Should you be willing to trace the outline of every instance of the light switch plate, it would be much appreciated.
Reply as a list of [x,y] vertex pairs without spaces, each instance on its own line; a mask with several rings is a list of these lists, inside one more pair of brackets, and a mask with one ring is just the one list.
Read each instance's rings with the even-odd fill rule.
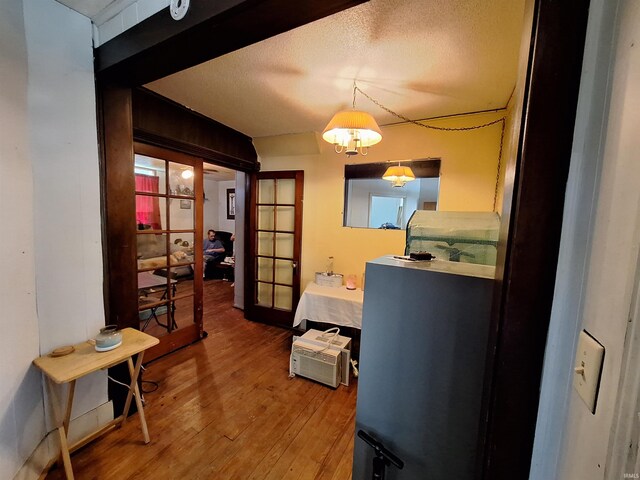
[[592,413],[595,413],[597,395],[599,387],[605,350],[603,346],[584,330],[580,334],[578,344],[578,348],[576,354],[573,386],[586,404]]

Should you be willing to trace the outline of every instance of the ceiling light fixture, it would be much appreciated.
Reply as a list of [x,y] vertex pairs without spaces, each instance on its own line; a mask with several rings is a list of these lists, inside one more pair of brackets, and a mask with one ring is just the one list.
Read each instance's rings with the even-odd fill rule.
[[193,170],[189,169],[186,169],[182,171],[181,176],[184,179],[189,179],[193,177],[194,175]]
[[348,157],[359,153],[366,156],[368,152],[368,147],[372,146],[380,142],[382,138],[381,131],[376,121],[368,112],[355,110],[357,85],[354,80],[353,87],[353,95],[352,110],[344,110],[335,114],[324,130],[322,136],[325,141],[334,145],[336,153],[340,153],[345,152]]
[[403,187],[407,182],[412,181],[416,179],[415,175],[409,166],[401,166],[400,161],[397,166],[389,166],[383,175],[381,179],[392,182],[392,187]]

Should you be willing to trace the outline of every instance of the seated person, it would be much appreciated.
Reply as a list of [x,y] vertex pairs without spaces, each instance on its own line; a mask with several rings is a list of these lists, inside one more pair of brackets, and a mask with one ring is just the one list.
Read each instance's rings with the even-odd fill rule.
[[216,233],[213,229],[209,229],[206,238],[203,243],[203,250],[205,265],[205,270],[210,265],[215,265],[221,263],[225,257],[225,249],[222,241],[216,238]]

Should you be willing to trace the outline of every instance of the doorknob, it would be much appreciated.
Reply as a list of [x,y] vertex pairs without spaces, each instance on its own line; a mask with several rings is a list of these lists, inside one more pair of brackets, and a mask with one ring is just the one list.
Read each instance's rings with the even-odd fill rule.
[[296,261],[292,261],[291,265],[293,270],[296,270],[298,265],[298,262]]

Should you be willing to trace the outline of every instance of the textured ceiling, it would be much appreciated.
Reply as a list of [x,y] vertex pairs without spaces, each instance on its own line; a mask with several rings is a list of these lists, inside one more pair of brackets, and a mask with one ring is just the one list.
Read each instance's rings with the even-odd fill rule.
[[[147,85],[155,91],[255,138],[266,136],[322,130],[335,111],[351,106],[353,79],[367,93],[392,110],[414,119],[428,118],[505,107],[515,84],[524,0],[373,0],[367,3],[280,35]],[[132,2],[125,0],[57,0],[92,19],[107,7],[125,6]],[[358,94],[356,107],[371,112],[381,125],[400,121]]]
[[[257,137],[322,130],[334,112],[351,106],[353,79],[359,87],[390,109],[414,119],[429,118],[505,107],[515,85],[518,54],[522,28],[524,0],[373,0],[367,3],[253,45],[152,83],[146,87],[253,137]],[[400,121],[358,94],[356,106],[373,114],[381,125]]]

